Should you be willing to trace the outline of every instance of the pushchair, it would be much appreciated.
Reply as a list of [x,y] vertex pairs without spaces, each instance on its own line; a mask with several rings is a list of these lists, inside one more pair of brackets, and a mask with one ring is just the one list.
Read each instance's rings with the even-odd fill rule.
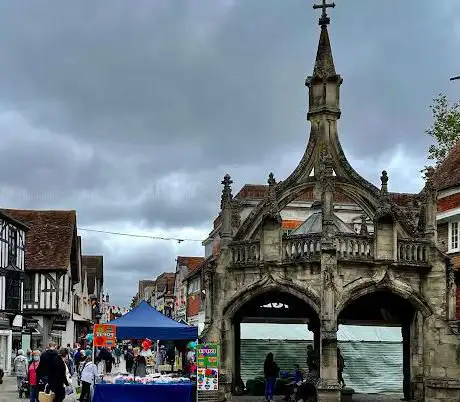
[[30,399],[30,385],[28,380],[27,378],[22,380],[20,389],[19,390],[19,398],[22,399],[23,395],[28,399],[29,397]]

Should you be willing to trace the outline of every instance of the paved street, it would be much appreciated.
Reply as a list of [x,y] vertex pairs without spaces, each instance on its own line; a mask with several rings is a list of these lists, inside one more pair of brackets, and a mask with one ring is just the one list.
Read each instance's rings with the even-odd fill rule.
[[[17,402],[21,401],[23,402],[27,400],[26,398],[20,399],[19,398],[16,386],[16,378],[11,376],[5,376],[3,384],[0,385],[0,402]],[[70,402],[76,401],[75,395],[71,395],[64,400]]]
[[[11,376],[5,376],[3,384],[0,385],[0,402],[17,402],[21,401],[23,402],[27,399],[19,399],[18,394],[16,387],[16,378]],[[117,373],[121,371],[125,370],[125,365],[123,360],[118,368],[114,367],[113,373]],[[75,394],[69,396],[64,400],[67,402],[72,402],[77,400]],[[76,378],[74,375],[74,388],[76,385]],[[99,364],[99,368],[103,367]]]
[[[360,402],[386,402],[399,401],[402,399],[402,395],[398,394],[394,395],[388,395],[358,394],[353,396],[353,401]],[[233,397],[232,400],[234,402],[263,402],[266,400],[262,397],[239,396],[241,397]],[[275,400],[275,402],[279,402],[283,401],[283,396],[278,396]]]

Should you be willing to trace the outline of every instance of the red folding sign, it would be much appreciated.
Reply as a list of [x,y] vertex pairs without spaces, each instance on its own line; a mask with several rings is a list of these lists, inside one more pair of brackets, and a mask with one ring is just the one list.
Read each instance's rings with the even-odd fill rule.
[[94,347],[116,347],[116,325],[100,324],[94,324],[94,338],[93,343]]

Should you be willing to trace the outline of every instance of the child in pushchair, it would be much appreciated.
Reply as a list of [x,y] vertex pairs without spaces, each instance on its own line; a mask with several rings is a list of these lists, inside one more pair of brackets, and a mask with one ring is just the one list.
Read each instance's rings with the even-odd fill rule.
[[24,396],[23,395],[27,398],[31,397],[30,396],[30,387],[29,382],[27,378],[26,378],[22,380],[20,389],[19,390],[19,397],[20,399]]

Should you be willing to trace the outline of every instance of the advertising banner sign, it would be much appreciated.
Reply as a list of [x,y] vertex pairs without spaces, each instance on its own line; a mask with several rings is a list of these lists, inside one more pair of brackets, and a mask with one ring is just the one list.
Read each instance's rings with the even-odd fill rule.
[[218,391],[219,362],[219,345],[216,343],[208,343],[206,344],[201,344],[197,345],[196,354],[197,352],[197,391]]
[[116,325],[100,324],[94,324],[94,334],[93,343],[94,347],[116,347]]

